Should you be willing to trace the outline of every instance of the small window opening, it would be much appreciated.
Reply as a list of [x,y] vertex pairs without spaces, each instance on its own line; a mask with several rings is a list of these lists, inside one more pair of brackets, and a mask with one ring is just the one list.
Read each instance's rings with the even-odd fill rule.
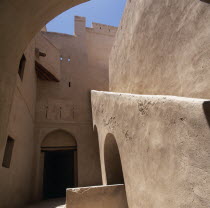
[[60,120],[62,117],[62,107],[60,107]]
[[69,87],[71,87],[71,82],[69,82]]
[[9,138],[8,136],[7,141],[4,154],[2,166],[6,168],[9,168],[10,166],[12,155],[14,144],[14,138],[13,140],[10,136]]
[[24,71],[25,67],[26,61],[25,55],[23,54],[19,64],[19,68],[18,73],[20,77],[21,80],[23,80]]
[[68,58],[68,62],[70,62],[70,60],[72,59]]
[[47,119],[48,117],[48,106],[46,106],[46,114],[45,115]]
[[100,28],[101,30],[101,27]]

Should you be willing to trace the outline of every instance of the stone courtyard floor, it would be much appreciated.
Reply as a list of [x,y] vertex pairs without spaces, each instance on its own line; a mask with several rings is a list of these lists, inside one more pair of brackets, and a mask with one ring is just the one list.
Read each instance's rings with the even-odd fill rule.
[[67,207],[65,205],[65,198],[58,198],[56,199],[44,200],[38,203],[26,206],[25,208],[63,208]]

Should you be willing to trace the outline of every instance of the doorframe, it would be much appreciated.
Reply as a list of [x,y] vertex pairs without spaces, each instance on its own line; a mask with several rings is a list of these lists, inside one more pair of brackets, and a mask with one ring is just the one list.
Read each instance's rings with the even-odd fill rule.
[[61,146],[59,147],[41,147],[40,156],[40,177],[39,177],[40,179],[39,184],[40,182],[39,188],[40,186],[40,198],[43,199],[44,197],[44,191],[43,193],[44,185],[44,160],[45,162],[44,155],[45,157],[44,153],[47,151],[55,151],[66,150],[70,150],[74,151],[74,179],[75,187],[79,186],[78,185],[78,163],[77,150],[77,146]]

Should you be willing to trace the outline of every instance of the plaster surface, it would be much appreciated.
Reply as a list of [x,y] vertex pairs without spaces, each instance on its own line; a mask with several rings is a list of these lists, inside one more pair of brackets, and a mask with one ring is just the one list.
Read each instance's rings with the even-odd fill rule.
[[56,199],[46,200],[36,203],[29,205],[23,208],[66,208],[65,203],[65,198],[58,198]]
[[154,0],[128,0],[126,6],[110,57],[110,91],[127,93],[159,95],[170,95],[199,98],[210,98],[210,87],[209,83],[210,73],[209,68],[210,46],[210,5],[208,1],[192,0],[164,0],[160,1]]
[[[2,161],[4,149],[8,133],[9,115],[11,111],[13,98],[15,90],[16,85],[16,78],[18,70],[19,62],[24,51],[26,50],[27,46],[33,38],[41,29],[49,21],[59,14],[68,9],[81,3],[85,2],[85,0],[65,0],[67,1],[59,0],[54,0],[50,1],[46,0],[8,0],[2,0],[0,4],[0,23],[1,27],[0,40],[1,49],[0,54],[0,62],[1,66],[0,73],[0,161]],[[8,193],[9,200],[11,198]]]
[[77,146],[77,144],[75,138],[70,134],[65,131],[59,130],[55,131],[53,131],[49,133],[49,134],[45,136],[44,140],[42,142],[41,147],[65,147],[65,146],[69,147],[73,147]]
[[[8,132],[7,134],[14,139],[14,146],[10,166],[9,168],[2,167],[2,160],[0,160],[0,208],[9,208],[18,206],[22,207],[21,206],[29,201],[31,197],[32,175],[33,169],[34,133],[35,108],[36,102],[36,74],[34,69],[35,65],[34,63],[35,55],[35,41],[32,41],[29,45],[24,54],[26,58],[25,70],[24,71],[23,79],[22,81],[17,73],[16,76],[16,85],[9,120]],[[3,151],[5,146],[1,147]]]
[[[37,62],[45,68],[48,72],[54,76],[57,81],[59,81],[61,76],[60,73],[61,72],[60,67],[60,53],[58,49],[47,39],[43,36],[42,32],[41,32],[37,34],[35,38],[36,46],[36,52],[35,50],[36,58],[36,62]],[[45,56],[41,56],[39,55],[40,51],[42,54],[43,52]]]
[[102,170],[103,184],[106,184],[106,175],[104,159],[104,145],[106,136],[110,134],[115,138],[118,146],[121,160],[128,202],[128,206],[132,208],[176,208],[181,207],[190,208],[194,207],[199,208],[205,208],[209,207],[210,195],[210,168],[209,164],[210,146],[210,100],[186,98],[171,96],[153,96],[103,92],[92,91],[92,100],[93,122],[97,127],[98,132]]
[[69,208],[121,208],[128,208],[126,196],[125,189],[124,185],[113,185],[111,186],[102,186],[88,187],[84,187],[72,189],[67,189],[66,207]]

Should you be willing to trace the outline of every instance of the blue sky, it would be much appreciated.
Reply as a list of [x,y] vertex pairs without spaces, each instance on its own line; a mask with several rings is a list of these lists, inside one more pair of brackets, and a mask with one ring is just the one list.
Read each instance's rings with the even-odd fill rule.
[[47,24],[47,30],[50,32],[58,32],[62,33],[73,34],[74,32],[74,16],[81,16],[86,17],[87,24],[86,22],[87,27],[91,27],[92,22],[95,22],[114,26],[118,26],[120,22],[124,9],[126,1],[127,0],[92,0],[90,1],[82,4],[72,8],[71,9],[66,11],[55,18]]

